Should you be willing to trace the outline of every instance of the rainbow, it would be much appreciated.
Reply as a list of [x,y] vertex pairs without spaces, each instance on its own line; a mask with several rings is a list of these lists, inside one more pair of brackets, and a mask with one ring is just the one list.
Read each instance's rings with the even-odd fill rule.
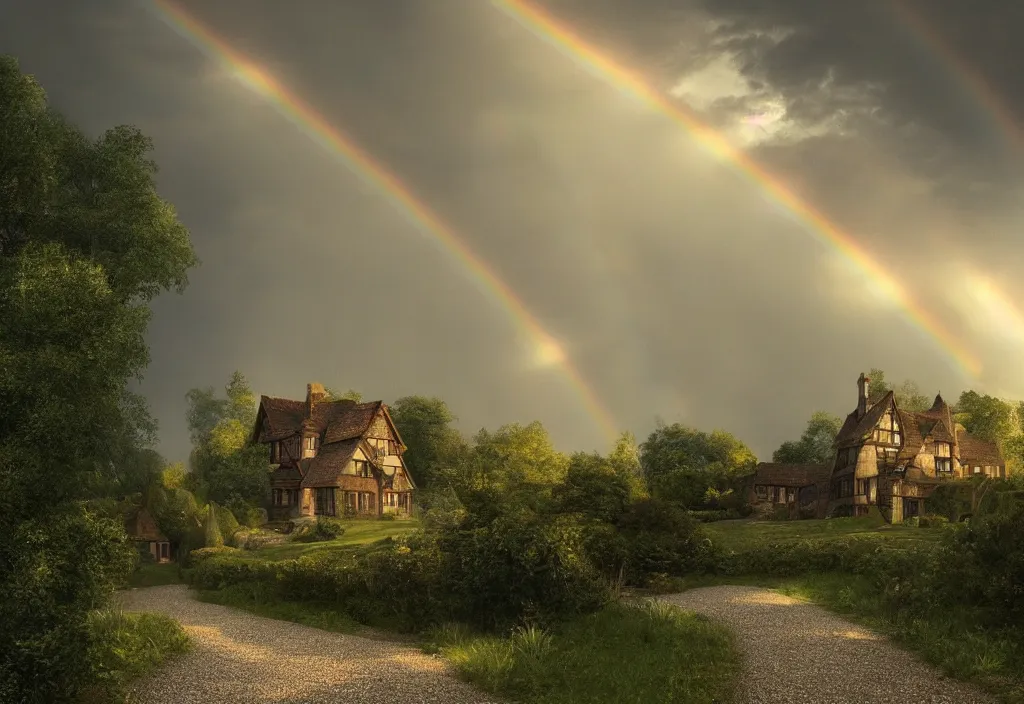
[[320,145],[336,156],[361,179],[385,195],[415,225],[460,264],[482,288],[504,309],[531,345],[537,363],[559,368],[586,410],[610,441],[617,435],[617,423],[565,353],[561,345],[544,328],[507,284],[480,258],[425,204],[391,172],[357,144],[352,137],[330,123],[310,105],[283,85],[260,66],[239,53],[196,18],[170,0],[153,0],[152,7],[164,22],[210,58],[220,63],[265,97],[281,114]]
[[1020,123],[1001,96],[996,92],[989,81],[970,64],[962,59],[944,36],[924,17],[910,8],[905,2],[893,2],[890,7],[893,13],[923,47],[942,59],[953,76],[967,94],[973,96],[997,130],[1015,149],[1024,151],[1024,126]]
[[811,234],[857,268],[873,284],[902,310],[909,321],[938,344],[960,372],[973,379],[981,370],[981,363],[940,321],[914,300],[903,286],[849,234],[827,218],[824,214],[802,199],[778,178],[745,153],[734,147],[722,134],[703,122],[692,112],[653,87],[641,77],[583,39],[569,25],[529,0],[491,0],[491,4],[517,21],[533,33],[609,84],[679,124],[710,152],[734,166],[736,170],[802,223]]

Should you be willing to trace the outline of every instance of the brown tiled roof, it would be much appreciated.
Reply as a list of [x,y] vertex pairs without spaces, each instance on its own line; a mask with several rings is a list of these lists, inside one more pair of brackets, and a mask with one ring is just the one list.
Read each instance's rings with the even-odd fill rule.
[[151,515],[143,508],[141,508],[130,516],[126,524],[126,532],[136,540],[147,541],[166,542],[167,539],[160,531]]
[[893,401],[893,392],[889,391],[882,398],[869,408],[861,419],[857,420],[855,411],[850,414],[836,438],[836,446],[840,447],[858,440],[869,433],[874,428],[885,411]]
[[820,484],[828,481],[831,473],[831,467],[827,464],[797,464],[775,463],[760,463],[756,466],[753,480],[754,484],[797,488]]
[[360,437],[322,445],[314,458],[300,460],[300,466],[303,470],[303,478],[301,486],[307,488],[337,486],[339,477],[351,459],[360,441]]
[[262,396],[260,404],[265,414],[265,420],[258,442],[269,442],[283,438],[298,431],[305,417],[306,407],[305,402],[266,396]]
[[379,401],[367,403],[354,404],[345,408],[343,412],[332,418],[326,429],[324,443],[334,443],[339,441],[362,437],[366,432],[383,404]]
[[1005,461],[995,443],[983,440],[963,432],[958,434],[961,463],[965,465],[990,466],[1003,465]]
[[897,409],[902,433],[903,445],[897,455],[896,463],[903,463],[913,460],[918,454],[924,444],[924,435],[932,429],[929,423],[922,424],[921,419],[914,413]]

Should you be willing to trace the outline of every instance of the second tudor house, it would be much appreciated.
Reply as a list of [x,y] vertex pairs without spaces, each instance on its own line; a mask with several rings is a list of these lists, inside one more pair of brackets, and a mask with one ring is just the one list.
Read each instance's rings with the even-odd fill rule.
[[357,403],[351,400],[329,400],[323,385],[312,383],[307,385],[306,401],[302,401],[262,396],[253,435],[253,442],[267,445],[272,469],[271,484],[272,497],[269,515],[273,521],[302,516],[379,516],[384,514],[411,515],[415,485],[402,457],[405,447],[383,402]]
[[891,391],[874,403],[869,402],[868,389],[870,380],[862,373],[858,380],[858,406],[847,417],[835,440],[836,453],[832,465],[799,466],[800,472],[789,471],[797,466],[767,463],[758,466],[753,487],[756,498],[774,503],[802,502],[804,496],[811,500],[804,505],[819,517],[865,515],[876,506],[887,521],[896,522],[925,513],[925,501],[941,483],[979,476],[1006,478],[1006,464],[996,444],[972,436],[954,420],[952,410],[939,394],[930,409],[918,412],[900,409]]

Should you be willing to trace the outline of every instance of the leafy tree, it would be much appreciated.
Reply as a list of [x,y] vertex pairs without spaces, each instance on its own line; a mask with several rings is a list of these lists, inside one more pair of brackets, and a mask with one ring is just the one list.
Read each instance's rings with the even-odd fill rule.
[[161,473],[160,481],[161,485],[164,489],[171,490],[182,488],[186,482],[187,472],[183,463],[177,462],[164,468]]
[[625,477],[630,489],[630,497],[633,501],[648,497],[648,490],[640,461],[640,449],[632,432],[624,431],[617,439],[608,460],[620,476]]
[[339,391],[331,387],[325,389],[328,399],[337,401],[340,400],[350,400],[356,403],[362,403],[363,396],[360,392],[350,389],[344,392]]
[[591,518],[610,523],[614,522],[625,512],[630,500],[630,487],[627,475],[616,470],[610,461],[595,453],[575,453],[570,459],[565,480],[554,489],[554,498],[559,510],[568,513],[579,513]]
[[781,463],[817,463],[824,464],[832,461],[834,454],[833,444],[842,424],[841,418],[825,412],[820,411],[813,413],[799,441],[786,441],[773,453],[773,461]]
[[890,387],[885,380],[885,375],[882,369],[872,368],[867,375],[869,379],[868,392],[869,404],[873,404],[879,400],[890,391]]
[[499,487],[525,483],[550,486],[562,480],[568,466],[568,458],[555,450],[547,431],[538,420],[524,426],[517,423],[505,425],[492,432],[482,428],[476,435],[470,466],[482,486]]
[[894,389],[894,397],[898,408],[905,411],[916,412],[928,410],[932,404],[932,399],[922,393],[917,383],[908,379]]
[[87,611],[106,605],[113,587],[131,566],[134,553],[119,522],[90,513],[82,501],[97,489],[123,480],[125,492],[143,472],[133,463],[154,429],[140,398],[127,392],[127,381],[140,376],[148,361],[145,333],[150,314],[148,302],[161,291],[186,285],[186,271],[197,262],[185,228],[155,190],[149,140],[132,127],[117,127],[92,140],[48,108],[44,91],[7,56],[0,59],[0,516],[0,701],[61,702],[74,699],[90,674]]
[[465,439],[452,425],[456,419],[444,401],[435,397],[407,396],[399,399],[389,406],[389,412],[402,439],[407,448],[404,457],[419,488],[424,489],[436,488],[443,475],[463,459],[468,449]]
[[1003,444],[1018,431],[1015,420],[1015,409],[1013,404],[989,395],[982,395],[972,390],[962,392],[955,407],[957,421],[963,424],[969,433],[983,439]]
[[640,461],[653,496],[691,507],[702,505],[710,487],[723,494],[752,471],[757,458],[748,447],[728,432],[717,430],[708,433],[678,424],[657,427],[641,446]]
[[269,494],[269,466],[265,448],[248,443],[256,413],[256,398],[244,376],[235,371],[225,388],[225,398],[218,399],[210,389],[192,389],[186,396],[189,402],[188,419],[190,433],[195,443],[190,460],[192,467],[192,479],[199,493],[207,499],[227,504],[239,499],[251,505],[261,505]]

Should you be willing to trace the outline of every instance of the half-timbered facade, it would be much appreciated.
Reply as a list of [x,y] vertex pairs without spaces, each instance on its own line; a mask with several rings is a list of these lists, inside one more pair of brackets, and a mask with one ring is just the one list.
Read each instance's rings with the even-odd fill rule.
[[865,515],[876,505],[887,520],[896,522],[924,513],[926,499],[942,482],[960,480],[979,475],[999,478],[1006,477],[1006,464],[997,446],[993,443],[971,436],[962,425],[955,423],[952,410],[941,396],[937,395],[931,408],[920,413],[900,410],[891,391],[874,403],[869,402],[868,389],[870,380],[862,374],[858,380],[858,406],[849,414],[836,439],[836,454],[831,476],[828,515]]
[[383,402],[357,403],[350,400],[330,400],[321,384],[307,384],[307,396],[305,402],[262,396],[252,440],[266,446],[272,469],[269,515],[274,520],[311,515],[350,516],[411,515],[415,485],[402,457],[405,448]]

